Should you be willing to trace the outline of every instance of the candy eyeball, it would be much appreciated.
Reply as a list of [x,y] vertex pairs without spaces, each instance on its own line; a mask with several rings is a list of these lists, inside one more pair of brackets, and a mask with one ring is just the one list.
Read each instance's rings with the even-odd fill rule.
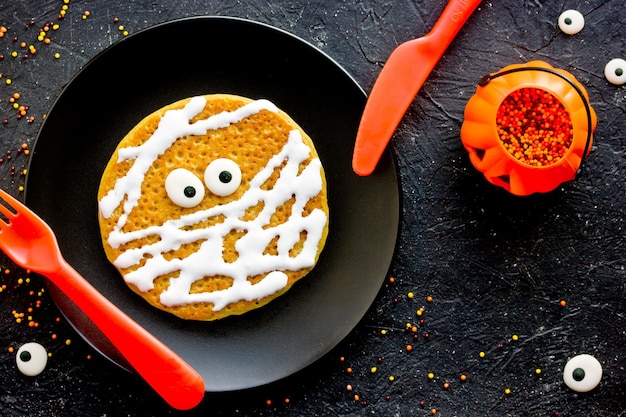
[[167,177],[165,183],[166,192],[171,201],[177,205],[186,208],[194,207],[200,203],[203,200],[205,193],[204,185],[200,179],[190,171],[182,168],[178,168],[170,172]]
[[579,12],[575,10],[567,10],[560,15],[558,19],[558,23],[559,27],[563,32],[567,34],[572,35],[579,33],[583,28],[585,23],[584,16]]
[[21,346],[18,350],[16,356],[16,363],[19,371],[28,376],[35,376],[40,374],[45,368],[47,364],[48,355],[44,347],[36,342],[30,342]]
[[207,188],[214,194],[218,196],[228,196],[232,194],[237,190],[241,183],[242,175],[240,167],[232,160],[225,158],[219,158],[210,163],[205,170],[204,178]]
[[581,354],[570,359],[565,366],[563,374],[563,379],[566,385],[571,389],[578,392],[588,392],[595,388],[599,383],[602,377],[602,367],[599,361],[591,355],[585,354]]
[[617,85],[621,85],[626,83],[626,60],[617,58],[608,62],[605,67],[604,72],[606,79],[611,83]]

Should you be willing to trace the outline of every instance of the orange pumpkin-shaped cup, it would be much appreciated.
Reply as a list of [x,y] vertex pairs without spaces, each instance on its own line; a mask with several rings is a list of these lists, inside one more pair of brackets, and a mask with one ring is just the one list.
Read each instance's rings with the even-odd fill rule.
[[466,105],[461,132],[461,141],[468,152],[472,165],[482,173],[488,181],[516,195],[528,195],[533,193],[551,191],[562,183],[573,179],[590,150],[597,121],[595,112],[590,106],[587,93],[581,84],[569,73],[541,61],[533,61],[528,63],[508,66],[496,73],[485,76],[480,81],[475,94]]

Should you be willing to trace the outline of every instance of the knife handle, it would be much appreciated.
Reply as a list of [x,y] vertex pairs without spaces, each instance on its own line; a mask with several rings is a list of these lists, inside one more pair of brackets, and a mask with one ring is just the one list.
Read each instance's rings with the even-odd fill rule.
[[451,42],[481,1],[482,0],[450,0],[437,21],[427,36],[435,39],[440,44],[445,44],[445,47],[440,49],[443,52]]

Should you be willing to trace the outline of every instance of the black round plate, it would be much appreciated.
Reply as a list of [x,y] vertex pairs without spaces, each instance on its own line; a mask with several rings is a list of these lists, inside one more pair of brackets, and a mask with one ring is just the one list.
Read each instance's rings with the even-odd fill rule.
[[[259,23],[235,18],[199,17],[169,22],[138,32],[107,48],[80,71],[60,94],[42,127],[28,168],[26,203],[54,229],[66,260],[110,300],[178,353],[202,375],[208,392],[238,390],[270,383],[301,370],[331,350],[357,325],[373,302],[387,274],[396,243],[400,215],[399,186],[393,158],[386,152],[373,176],[361,178],[352,172],[351,161],[354,139],[366,98],[362,89],[337,63],[308,43],[284,31]],[[213,322],[187,322],[155,309],[132,292],[106,258],[102,249],[97,220],[97,191],[102,172],[119,141],[138,121],[160,107],[183,98],[210,93],[227,93],[270,100],[290,115],[312,137],[327,175],[330,212],[330,231],[326,246],[315,269],[283,296],[264,307],[244,315]],[[65,297],[52,287],[53,299],[79,333],[100,352],[124,368],[128,365],[85,317]]]

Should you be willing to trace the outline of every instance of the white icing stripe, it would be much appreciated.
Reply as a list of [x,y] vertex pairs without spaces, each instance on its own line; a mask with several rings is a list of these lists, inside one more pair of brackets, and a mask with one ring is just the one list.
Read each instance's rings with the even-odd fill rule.
[[[287,143],[252,180],[248,189],[240,199],[188,214],[145,229],[125,233],[120,230],[138,199],[143,176],[159,154],[164,152],[163,143],[168,142],[170,146],[177,138],[188,134],[189,118],[203,110],[193,98],[185,109],[166,112],[181,112],[161,123],[153,136],[144,145],[119,150],[121,159],[133,158],[136,162],[126,176],[117,181],[114,189],[99,202],[102,214],[112,213],[126,195],[123,217],[109,236],[108,241],[113,248],[152,235],[159,235],[160,241],[121,253],[114,263],[118,268],[138,267],[124,276],[126,281],[135,285],[141,291],[149,291],[157,277],[171,273],[175,273],[168,288],[161,294],[160,301],[167,306],[181,305],[198,302],[211,302],[218,311],[234,301],[259,299],[275,293],[287,285],[287,276],[281,271],[308,268],[315,264],[318,248],[327,220],[325,212],[316,208],[307,216],[303,216],[303,210],[308,201],[322,191],[322,170],[320,160],[315,158],[300,172],[300,165],[311,155],[298,130],[291,131]],[[190,294],[191,285],[198,280],[213,275],[224,275],[233,278],[232,286],[220,291]],[[231,263],[223,259],[224,239],[232,231],[246,232],[234,245],[239,257]],[[181,245],[202,240],[199,250],[183,259],[177,258],[166,260],[163,254],[177,250]],[[271,103],[257,101],[255,106],[243,107],[228,115],[229,124],[249,115],[250,111],[275,108]],[[270,227],[269,222],[275,211],[292,198],[296,199],[287,220],[283,223]],[[256,218],[245,221],[240,219],[248,209],[263,201],[263,208]],[[187,227],[221,215],[224,220],[210,227],[187,229]],[[295,257],[288,253],[300,239],[301,232],[307,232],[303,247]],[[221,113],[219,122],[204,123],[216,117],[194,123],[207,129],[224,126]],[[268,191],[261,188],[278,167],[280,176]],[[277,255],[264,254],[267,247],[276,238],[277,242]],[[127,178],[138,163],[141,181]],[[248,281],[247,277],[268,274],[254,286]],[[144,146],[150,142],[156,145]],[[111,207],[116,200],[118,205]],[[145,259],[144,265],[138,266]]]
[[232,112],[224,112],[193,123],[188,122],[201,112],[206,104],[206,99],[202,97],[193,97],[183,109],[167,111],[163,116],[155,132],[146,142],[139,146],[119,149],[118,154],[118,163],[131,159],[136,160],[125,176],[117,180],[114,187],[100,202],[100,211],[105,218],[109,218],[125,197],[124,212],[117,223],[120,228],[124,225],[129,214],[136,205],[140,195],[140,188],[147,171],[157,158],[162,154],[179,138],[186,135],[203,135],[208,131],[228,126],[265,109],[274,112],[278,111],[275,105],[267,100],[256,100]]

